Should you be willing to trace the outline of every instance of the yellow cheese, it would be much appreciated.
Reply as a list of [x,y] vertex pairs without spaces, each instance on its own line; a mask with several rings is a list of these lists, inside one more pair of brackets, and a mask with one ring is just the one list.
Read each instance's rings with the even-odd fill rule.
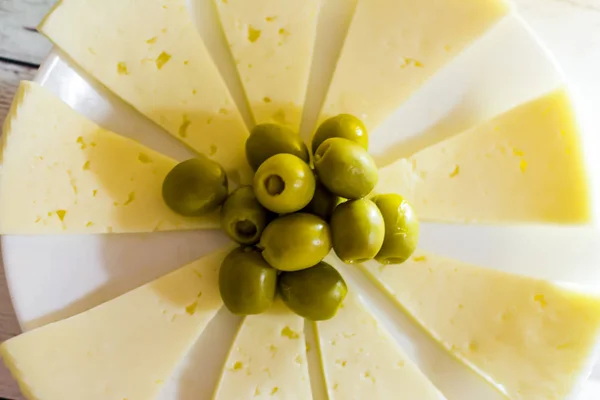
[[316,0],[260,0],[256,1],[238,0],[216,0],[221,22],[249,102],[256,123],[273,122],[288,125],[298,131],[301,119],[311,65],[320,1]]
[[0,353],[29,400],[146,400],[155,398],[179,362],[215,315],[222,305],[218,289],[218,268],[226,252],[218,251],[185,267],[113,300],[74,317],[36,329],[9,340],[0,346]]
[[223,165],[230,174],[242,173],[242,179],[248,179],[244,153],[244,146],[247,130],[227,88],[194,26],[184,0],[61,0],[39,27],[44,34],[87,72],[143,114],[194,149],[211,157]]
[[323,118],[341,113],[350,113],[362,119],[371,131],[377,126],[439,69],[445,65],[467,46],[484,33],[503,16],[508,12],[508,6],[504,0],[368,0],[359,2],[332,80],[322,111]]
[[399,398],[424,400],[443,399],[445,398],[408,358],[393,340],[389,333],[383,329],[358,298],[356,292],[351,288],[338,314],[331,320],[316,323],[318,340],[329,399],[334,400],[363,399],[394,399]]
[[162,198],[162,183],[167,173],[176,165],[176,161],[155,152],[131,140],[102,129],[76,112],[44,88],[32,82],[22,82],[13,106],[5,122],[2,153],[2,168],[0,178],[0,234],[32,234],[132,232],[144,232],[219,227],[218,216],[214,215],[207,218],[188,218],[177,215],[168,208]]
[[306,352],[305,338],[303,333],[304,319],[291,312],[281,301],[277,301],[271,309],[263,314],[246,317],[238,333],[225,365],[214,399],[219,400],[278,399],[291,399],[308,400],[312,399]]
[[587,367],[600,331],[600,297],[582,294],[559,287],[549,282],[467,265],[420,252],[405,264],[385,267],[373,265],[365,267],[369,275],[391,295],[400,307],[410,315],[436,340],[460,360],[480,374],[512,400],[547,400],[567,398]]
[[588,222],[591,217],[589,190],[579,140],[579,134],[568,97],[564,90],[560,89],[547,95],[513,109],[486,123],[417,153],[408,159],[403,159],[380,170],[380,182],[376,189],[378,193],[391,192],[400,193],[411,202],[422,219],[431,220],[465,222],[542,222],[575,223]]

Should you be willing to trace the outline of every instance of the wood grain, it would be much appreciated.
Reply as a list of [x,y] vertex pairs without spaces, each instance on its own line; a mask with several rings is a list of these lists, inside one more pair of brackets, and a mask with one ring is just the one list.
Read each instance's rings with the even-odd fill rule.
[[58,0],[0,0],[0,58],[18,61],[35,65],[39,65],[52,46],[50,42],[44,37],[36,31],[36,27],[48,11]]
[[30,67],[13,64],[4,63],[0,63],[0,126],[2,125],[7,112],[11,104],[15,92],[21,80],[32,80],[37,69]]

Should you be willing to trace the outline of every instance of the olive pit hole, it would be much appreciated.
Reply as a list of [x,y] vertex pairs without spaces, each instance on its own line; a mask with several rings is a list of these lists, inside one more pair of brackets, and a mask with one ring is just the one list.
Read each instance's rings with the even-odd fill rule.
[[264,182],[265,188],[268,194],[272,196],[276,196],[280,195],[284,192],[285,188],[285,182],[280,176],[276,175],[271,175],[266,178]]
[[246,220],[240,220],[235,223],[235,231],[238,236],[244,239],[252,239],[258,234],[258,229],[256,225],[252,221]]

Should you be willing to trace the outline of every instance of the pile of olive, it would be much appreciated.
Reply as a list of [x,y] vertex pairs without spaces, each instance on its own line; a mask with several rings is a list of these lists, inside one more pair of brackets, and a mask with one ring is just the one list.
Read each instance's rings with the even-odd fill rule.
[[363,122],[350,115],[343,114],[326,120],[312,138],[312,169],[309,150],[298,134],[281,125],[265,124],[255,126],[246,143],[246,157],[255,174],[252,185],[239,187],[229,195],[226,174],[219,165],[205,157],[180,163],[165,179],[162,196],[173,210],[183,215],[198,216],[214,211],[221,205],[221,227],[230,238],[241,245],[227,256],[222,264],[219,275],[220,293],[226,307],[235,314],[248,315],[264,312],[271,307],[277,292],[290,309],[311,321],[333,318],[345,297],[348,287],[339,272],[323,261],[332,249],[344,263],[360,263],[374,259],[383,264],[398,264],[407,260],[414,251],[418,240],[419,224],[413,209],[399,194],[385,194],[366,199],[378,183],[378,169],[368,150],[368,138]]

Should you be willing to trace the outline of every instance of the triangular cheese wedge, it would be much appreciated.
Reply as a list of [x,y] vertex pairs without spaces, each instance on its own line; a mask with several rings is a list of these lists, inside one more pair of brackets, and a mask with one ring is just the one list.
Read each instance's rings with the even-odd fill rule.
[[342,113],[349,113],[362,119],[368,129],[372,130],[394,111],[434,73],[445,65],[467,46],[484,33],[509,11],[509,7],[504,0],[479,0],[475,1],[453,0],[440,1],[434,0],[370,0],[359,1],[322,110],[322,118]]
[[205,218],[186,218],[171,211],[162,200],[162,183],[168,172],[176,165],[176,161],[147,148],[134,141],[101,128],[76,112],[44,88],[32,82],[22,82],[5,124],[1,157],[2,165],[0,176],[0,234],[57,234],[145,232],[219,227],[217,214]]
[[250,2],[246,0],[216,0],[222,26],[228,42],[251,109],[256,123],[272,122],[287,125],[296,131],[299,130],[311,66],[320,3],[319,0],[262,0]]
[[307,359],[304,332],[304,319],[294,314],[280,301],[276,301],[275,305],[268,311],[262,314],[246,317],[238,333],[225,365],[214,399],[219,400],[243,400],[257,398],[299,399],[308,400],[312,398]]
[[426,400],[439,400],[445,398],[403,352],[391,336],[361,302],[353,288],[349,288],[348,294],[341,308],[333,319],[315,323],[319,346],[329,399],[334,400],[359,399],[391,399],[400,398]]
[[420,252],[405,264],[384,267],[375,265],[365,266],[366,271],[384,290],[438,342],[461,361],[472,368],[511,399],[565,399],[579,382],[592,359],[600,329],[600,296],[587,295],[565,289],[548,282],[464,264]]
[[184,0],[61,0],[44,20],[39,28],[52,42],[70,56],[72,60],[108,88],[143,114],[192,148],[211,157],[225,167],[228,173],[242,173],[242,180],[247,180],[249,169],[244,158],[244,147],[247,130],[227,88],[194,25]]
[[382,169],[376,191],[380,193],[393,192],[401,194],[412,203],[421,219],[439,221],[462,222],[537,222],[580,223],[589,222],[591,213],[588,184],[579,139],[579,133],[567,94],[562,88],[538,99],[515,108],[482,125],[419,152],[407,159],[403,159]]
[[226,253],[218,251],[155,281],[77,316],[36,329],[9,340],[0,346],[0,353],[26,396],[33,400],[104,400],[111,399],[146,400],[155,398],[179,362],[215,315],[222,305],[218,287],[218,268]]

